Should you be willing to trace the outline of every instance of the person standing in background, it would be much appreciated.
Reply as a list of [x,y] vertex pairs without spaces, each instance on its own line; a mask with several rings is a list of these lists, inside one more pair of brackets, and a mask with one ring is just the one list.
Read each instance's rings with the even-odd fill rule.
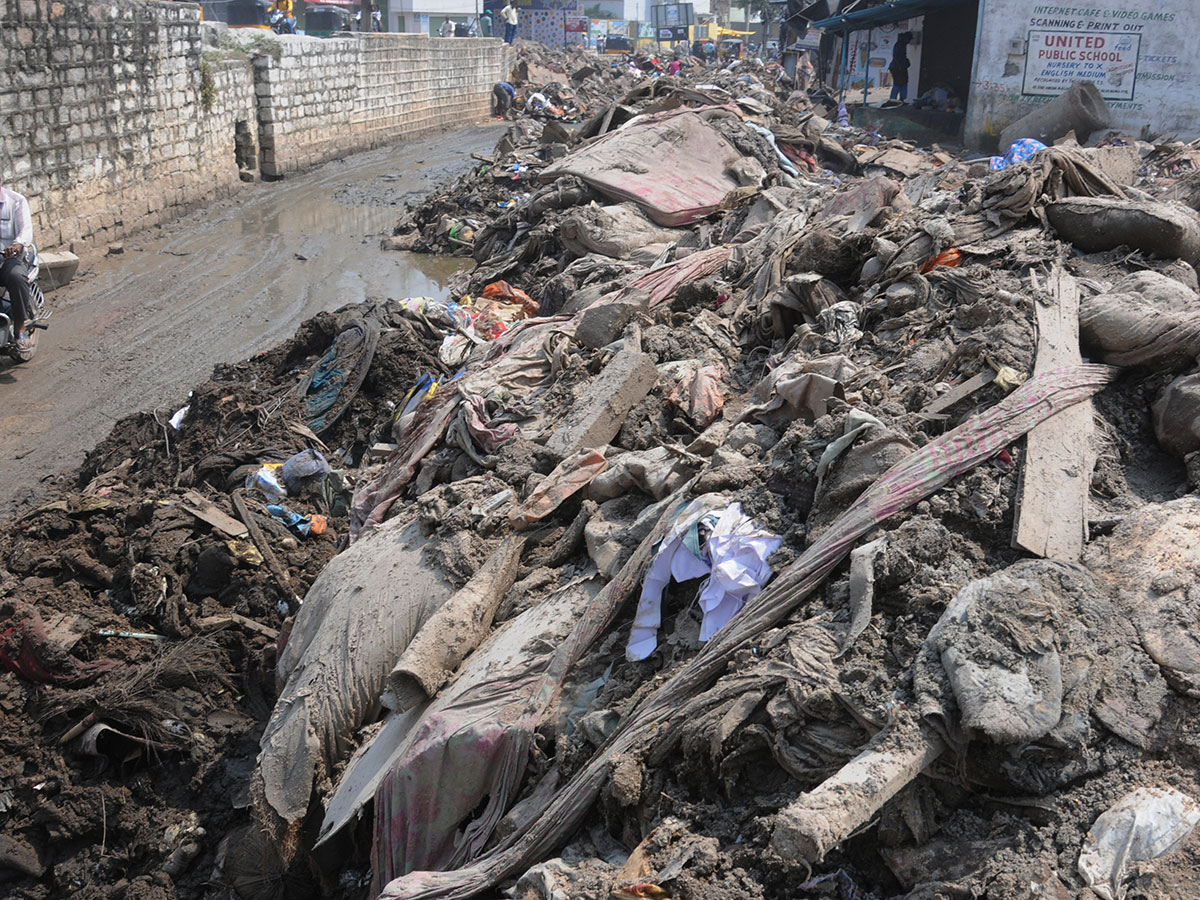
[[518,22],[518,12],[513,4],[512,0],[508,0],[506,4],[502,9],[500,14],[502,20],[505,24],[505,42],[511,45],[515,39]]
[[907,57],[907,48],[913,37],[911,32],[906,31],[901,33],[893,50],[893,55],[888,69],[893,81],[890,100],[906,101],[908,91],[910,62]]

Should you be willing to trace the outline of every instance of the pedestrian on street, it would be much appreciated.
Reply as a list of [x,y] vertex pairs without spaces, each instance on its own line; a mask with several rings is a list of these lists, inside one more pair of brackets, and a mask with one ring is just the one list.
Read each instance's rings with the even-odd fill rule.
[[30,346],[30,340],[25,327],[33,318],[33,303],[29,280],[30,266],[36,258],[36,251],[33,245],[33,228],[28,202],[24,196],[5,187],[0,179],[0,277],[0,281],[7,290],[11,306],[11,318],[18,348],[26,351]]
[[480,32],[482,37],[492,37],[493,21],[489,12],[485,11],[479,19]]
[[518,12],[513,4],[512,0],[508,1],[501,11],[501,18],[505,24],[505,42],[511,45],[515,39],[518,22]]
[[903,103],[907,99],[910,62],[907,57],[907,48],[913,37],[911,32],[906,31],[901,33],[893,50],[893,55],[888,70],[892,77],[892,88],[889,100],[899,100]]

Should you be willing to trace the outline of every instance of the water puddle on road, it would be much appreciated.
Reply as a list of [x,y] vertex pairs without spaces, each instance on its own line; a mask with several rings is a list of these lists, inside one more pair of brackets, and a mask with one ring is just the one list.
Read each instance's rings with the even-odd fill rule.
[[464,268],[471,260],[463,258],[431,255],[397,251],[392,251],[397,258],[396,280],[393,284],[397,293],[388,294],[395,299],[406,297],[426,296],[441,297],[447,293],[447,286],[450,278]]

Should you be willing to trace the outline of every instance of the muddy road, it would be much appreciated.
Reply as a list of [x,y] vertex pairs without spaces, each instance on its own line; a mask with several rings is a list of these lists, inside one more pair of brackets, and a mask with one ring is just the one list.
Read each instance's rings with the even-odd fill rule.
[[434,296],[464,261],[379,250],[406,200],[426,194],[471,166],[471,152],[489,152],[504,126],[482,125],[357,155],[278,182],[246,184],[237,194],[172,223],[124,240],[122,254],[85,259],[73,283],[47,296],[55,315],[33,361],[21,366],[0,362],[0,521],[39,501],[122,417],[138,410],[156,410],[164,423],[217,363],[243,359],[282,341],[307,317],[370,297]]

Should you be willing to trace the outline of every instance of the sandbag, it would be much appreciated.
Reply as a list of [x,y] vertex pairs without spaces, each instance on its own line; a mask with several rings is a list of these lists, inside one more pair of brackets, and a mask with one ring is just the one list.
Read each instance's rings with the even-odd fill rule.
[[581,257],[593,252],[615,259],[631,259],[648,264],[654,261],[666,246],[678,240],[684,232],[655,225],[631,203],[600,207],[593,205],[578,207],[567,214],[560,223],[558,235],[564,247]]
[[1153,407],[1153,420],[1157,439],[1163,447],[1180,456],[1184,456],[1200,448],[1200,373],[1177,378],[1165,390]]
[[1176,280],[1156,272],[1143,271],[1119,280],[1108,293],[1083,298],[1079,314],[1081,340],[1085,348],[1096,353],[1107,363],[1126,366],[1145,365],[1165,368],[1181,364],[1190,366],[1200,354],[1200,296]]
[[422,625],[453,592],[440,570],[421,559],[426,542],[418,523],[393,520],[333,559],[320,574],[307,594],[276,670],[283,685],[260,743],[261,750],[254,781],[256,800],[265,822],[289,827],[299,822],[307,812],[315,780],[327,776],[350,749],[352,735],[379,711],[379,696],[389,672]]
[[1057,232],[1081,250],[1093,252],[1128,246],[1161,258],[1182,259],[1194,266],[1200,264],[1200,215],[1180,205],[1101,197],[1079,197],[1049,203],[1045,209],[1047,219]]

